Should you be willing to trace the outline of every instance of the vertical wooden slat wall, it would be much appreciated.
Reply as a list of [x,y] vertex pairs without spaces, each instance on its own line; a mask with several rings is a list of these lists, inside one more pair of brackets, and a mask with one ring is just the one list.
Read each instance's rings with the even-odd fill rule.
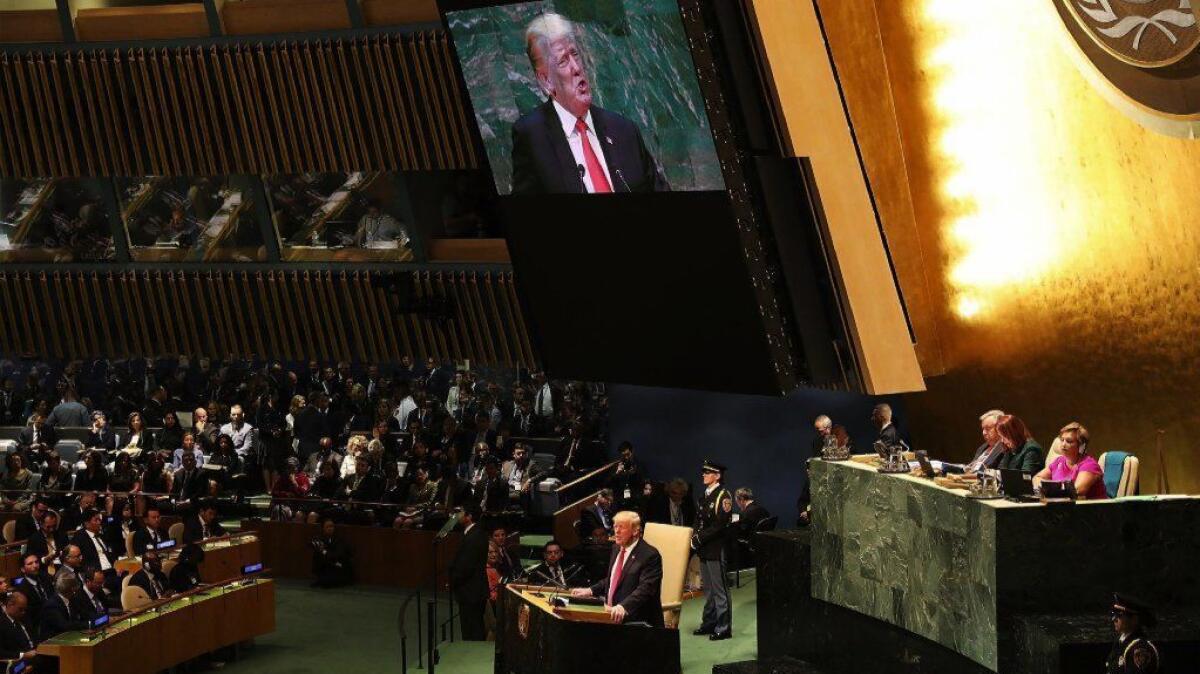
[[[310,359],[395,362],[405,355],[529,367],[536,365],[523,322],[517,316],[510,272],[319,272],[304,271],[244,272],[148,271],[11,273],[0,270],[0,313],[11,318],[0,325],[0,353],[70,358],[155,356],[175,354],[216,357],[266,355],[292,360]],[[391,275],[395,287],[412,287],[425,308],[443,303],[444,314],[415,313],[398,305],[399,298],[380,281]]]
[[343,170],[441,170],[475,168],[479,162],[462,93],[450,76],[455,70],[446,36],[441,30],[406,35],[390,34],[295,42],[141,48],[10,52],[0,56],[0,175],[25,176],[241,174]]

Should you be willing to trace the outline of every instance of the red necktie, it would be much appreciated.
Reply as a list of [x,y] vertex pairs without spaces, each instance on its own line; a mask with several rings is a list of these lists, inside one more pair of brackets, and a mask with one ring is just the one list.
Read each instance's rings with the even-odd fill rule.
[[581,136],[582,148],[586,166],[587,174],[591,179],[594,193],[611,193],[612,189],[588,138],[588,127],[583,118],[578,118],[575,128]]
[[622,547],[614,569],[613,576],[611,581],[607,599],[607,604],[612,605],[614,595],[622,576],[623,568],[623,564],[625,559],[626,551],[624,547]]

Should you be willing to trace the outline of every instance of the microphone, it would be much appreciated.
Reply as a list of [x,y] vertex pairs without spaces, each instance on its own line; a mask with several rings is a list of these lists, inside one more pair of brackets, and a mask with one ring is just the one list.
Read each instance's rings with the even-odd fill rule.
[[627,192],[633,192],[626,180],[621,169],[617,168],[614,172],[624,185]]
[[583,164],[577,164],[576,168],[577,168],[578,175],[581,181],[583,180],[586,174],[586,170]]

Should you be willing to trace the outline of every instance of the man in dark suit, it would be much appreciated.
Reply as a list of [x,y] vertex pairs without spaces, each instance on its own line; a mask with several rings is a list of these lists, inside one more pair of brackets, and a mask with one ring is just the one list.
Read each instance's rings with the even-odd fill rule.
[[898,432],[895,426],[892,422],[892,410],[889,404],[882,403],[875,406],[872,413],[872,421],[879,429],[877,442],[882,442],[887,448],[897,444],[900,440]]
[[45,516],[49,511],[48,502],[41,496],[35,498],[29,514],[17,517],[14,533],[15,539],[7,542],[27,541],[40,530]]
[[217,520],[218,511],[215,504],[210,501],[201,503],[197,515],[187,517],[184,521],[183,543],[185,544],[202,541],[209,538],[224,536],[226,532]]
[[171,493],[173,498],[178,506],[183,506],[201,498],[208,493],[208,478],[202,475],[197,465],[194,453],[186,452],[181,457],[182,467],[175,471],[173,478]]
[[1000,441],[1000,437],[996,427],[1000,417],[1004,416],[1004,412],[999,410],[991,410],[980,416],[981,432],[984,442],[977,450],[971,461],[965,467],[965,472],[979,472],[985,469],[995,468],[1003,455],[1004,447]]
[[631,622],[643,622],[655,627],[664,627],[664,621],[661,600],[661,588],[663,573],[662,557],[658,550],[643,540],[640,516],[630,511],[623,511],[614,516],[614,543],[610,555],[608,574],[590,587],[572,589],[572,596],[581,598],[590,597],[603,597],[607,611],[614,623]]
[[143,516],[143,525],[134,532],[132,540],[133,551],[136,556],[149,549],[157,549],[157,545],[168,538],[167,534],[160,528],[161,516],[159,508],[155,505],[149,505]]
[[450,567],[450,577],[455,597],[459,607],[461,632],[465,641],[481,641],[485,639],[484,614],[489,592],[486,570],[489,542],[488,534],[477,522],[481,515],[481,509],[475,504],[468,504],[463,509],[461,519],[464,529],[463,539]]
[[548,13],[535,18],[526,29],[527,53],[537,80],[549,100],[517,121],[513,127],[513,194],[638,192],[669,191],[669,186],[646,147],[639,129],[631,120],[592,104],[592,92],[570,21],[558,14]]
[[485,512],[493,513],[505,510],[509,503],[509,493],[508,486],[500,476],[500,462],[497,456],[488,455],[485,459],[485,465],[484,474],[474,487],[474,497],[476,501]]
[[57,556],[61,550],[67,547],[67,535],[59,529],[59,515],[48,511],[42,518],[42,529],[29,534],[29,540],[25,544],[25,554],[35,554],[41,558],[44,567]]
[[90,622],[108,613],[110,609],[120,609],[120,603],[115,596],[104,587],[105,576],[97,567],[84,567],[79,575],[82,582],[81,590],[76,597],[77,614],[83,619]]
[[746,486],[735,490],[735,501],[741,513],[736,525],[739,532],[739,538],[747,539],[757,528],[760,522],[770,517],[770,513],[762,506],[757,503],[752,490]]
[[608,533],[612,533],[614,524],[611,512],[613,500],[613,494],[611,489],[605,488],[600,490],[593,504],[581,512],[578,530],[581,539],[585,538],[598,528],[603,529]]
[[70,543],[79,547],[83,555],[83,565],[96,566],[105,572],[107,585],[115,591],[119,588],[119,578],[113,563],[119,559],[119,551],[112,550],[104,540],[101,532],[104,517],[100,510],[90,509],[83,513],[83,528],[72,537]]
[[30,425],[22,428],[17,437],[17,447],[26,452],[35,444],[41,444],[52,449],[58,442],[58,437],[54,428],[46,424],[44,416],[40,413],[35,412],[30,418]]
[[54,592],[47,600],[41,611],[38,623],[38,637],[44,641],[64,632],[86,629],[88,625],[76,611],[73,599],[79,591],[80,583],[75,576],[62,576],[54,584]]
[[24,594],[19,592],[12,592],[3,599],[3,617],[0,617],[0,659],[9,660],[21,660],[32,661],[36,654],[35,645],[31,634],[25,623],[28,604],[28,600]]
[[151,600],[157,600],[170,594],[170,588],[168,579],[162,571],[161,561],[157,551],[149,550],[142,553],[141,558],[142,567],[129,579],[129,585],[141,588],[148,595]]
[[43,569],[39,558],[33,554],[25,554],[22,559],[22,575],[12,580],[15,591],[22,593],[27,599],[29,623],[33,625],[37,624],[42,608],[53,592],[53,582]]

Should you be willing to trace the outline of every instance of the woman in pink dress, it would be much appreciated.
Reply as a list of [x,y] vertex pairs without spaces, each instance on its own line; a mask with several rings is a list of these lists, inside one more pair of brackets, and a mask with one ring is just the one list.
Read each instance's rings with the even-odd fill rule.
[[1104,483],[1102,470],[1096,459],[1086,454],[1089,436],[1086,428],[1077,422],[1072,422],[1060,430],[1060,446],[1062,454],[1035,476],[1038,482],[1045,480],[1074,482],[1077,499],[1084,500],[1107,499],[1107,494]]

